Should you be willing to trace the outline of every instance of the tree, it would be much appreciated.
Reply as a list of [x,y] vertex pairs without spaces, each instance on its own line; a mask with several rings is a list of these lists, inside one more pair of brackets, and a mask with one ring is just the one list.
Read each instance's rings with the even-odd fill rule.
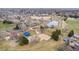
[[19,29],[19,27],[17,23],[16,26],[14,29],[17,30]]
[[5,20],[4,19],[3,24],[12,24],[12,22],[7,20]]
[[18,43],[22,46],[29,43],[28,39],[24,37],[23,36],[20,40],[20,43]]
[[68,20],[67,19],[67,16],[64,16],[64,21]]
[[68,37],[72,37],[74,35],[74,31],[72,30],[68,33]]
[[57,31],[52,32],[51,39],[55,39],[53,40],[58,41],[59,37],[60,34],[61,36],[61,31],[59,30],[55,30]]
[[42,26],[40,26],[40,29],[43,34],[44,31],[44,27]]

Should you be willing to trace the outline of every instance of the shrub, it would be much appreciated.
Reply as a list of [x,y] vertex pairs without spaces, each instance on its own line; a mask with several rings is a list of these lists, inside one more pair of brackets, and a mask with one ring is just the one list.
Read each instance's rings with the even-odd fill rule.
[[20,43],[18,43],[22,46],[29,43],[28,39],[24,37],[23,36],[21,40],[20,38]]
[[72,37],[74,35],[74,31],[72,30],[68,33],[68,37]]
[[10,21],[5,20],[4,19],[3,24],[12,24],[12,22]]
[[65,22],[67,20],[67,16],[65,16],[64,19]]
[[40,29],[44,29],[44,27],[42,26],[40,26]]
[[55,39],[53,40],[58,41],[59,37],[59,36],[61,33],[61,31],[59,30],[55,30],[57,31],[52,32],[51,39]]
[[18,25],[18,23],[14,29],[16,30],[20,29]]

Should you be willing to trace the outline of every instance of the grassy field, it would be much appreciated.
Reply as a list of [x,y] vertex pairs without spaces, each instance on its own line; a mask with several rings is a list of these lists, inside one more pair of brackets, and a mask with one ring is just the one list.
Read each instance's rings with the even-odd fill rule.
[[[9,41],[5,41],[0,43],[0,51],[55,51],[60,47],[63,45],[63,41],[62,40],[56,41],[51,40],[47,41],[43,41],[36,43],[32,45],[31,44],[23,46],[18,46],[14,47],[10,46],[11,42]],[[2,44],[1,45],[1,43],[2,43]],[[3,44],[4,43],[6,44]]]
[[30,46],[27,48],[23,50],[34,51],[56,51],[63,43],[63,41],[62,40],[56,41],[58,42],[51,40],[47,41],[42,41],[32,46]]
[[71,20],[73,19],[69,19],[68,18],[67,23],[69,27],[69,29],[75,30],[74,31],[75,33],[79,33],[79,20],[75,19]]
[[0,24],[0,30],[5,30],[14,26],[14,24],[3,24],[1,21]]

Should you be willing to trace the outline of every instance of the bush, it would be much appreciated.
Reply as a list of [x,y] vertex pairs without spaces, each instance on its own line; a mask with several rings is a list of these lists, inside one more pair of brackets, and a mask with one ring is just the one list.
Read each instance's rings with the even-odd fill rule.
[[65,22],[67,20],[67,16],[65,16],[64,19]]
[[10,21],[5,20],[4,19],[3,24],[12,24],[12,22]]
[[59,30],[55,30],[57,31],[52,32],[51,39],[55,39],[53,40],[58,41],[59,37],[60,34],[61,36],[61,31]]
[[14,29],[16,30],[20,29],[18,25],[18,23]]
[[20,38],[20,43],[18,43],[22,46],[29,43],[28,39],[24,37],[23,36],[21,40]]
[[74,31],[72,30],[68,33],[68,37],[72,37],[74,35]]

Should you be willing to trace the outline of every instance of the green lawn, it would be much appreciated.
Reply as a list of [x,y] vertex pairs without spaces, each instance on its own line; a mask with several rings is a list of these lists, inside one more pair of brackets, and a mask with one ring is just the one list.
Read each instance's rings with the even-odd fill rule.
[[3,24],[1,21],[0,24],[0,30],[4,30],[14,26],[13,24]]
[[67,23],[69,27],[69,29],[71,29],[75,31],[75,33],[79,33],[79,20],[73,19],[75,20],[67,20]]

